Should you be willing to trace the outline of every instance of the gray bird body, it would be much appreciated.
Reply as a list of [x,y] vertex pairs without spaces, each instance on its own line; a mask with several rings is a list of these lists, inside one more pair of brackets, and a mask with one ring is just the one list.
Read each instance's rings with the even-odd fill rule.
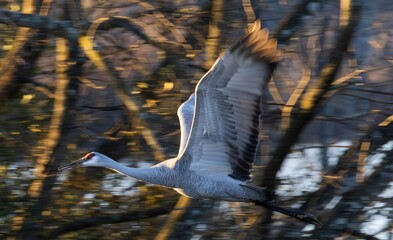
[[246,183],[232,178],[210,173],[193,171],[176,158],[167,160],[160,163],[149,168],[130,168],[120,164],[106,156],[97,152],[92,152],[98,160],[85,166],[95,166],[99,165],[103,167],[111,169],[125,175],[130,176],[149,183],[159,185],[165,187],[172,188],[183,195],[192,198],[200,198],[238,202],[252,202],[256,200],[263,201],[269,199],[265,195],[265,190],[256,186],[251,187]]
[[106,167],[121,173],[150,183],[172,188],[181,194],[193,198],[202,198],[240,202],[252,202],[310,223],[318,225],[318,220],[310,214],[277,206],[273,202],[272,195],[262,187],[252,185],[248,182],[251,178],[250,173],[258,144],[260,108],[260,101],[273,71],[275,62],[280,58],[281,53],[277,48],[276,41],[268,38],[268,31],[264,29],[260,30],[260,23],[258,20],[240,39],[239,41],[225,52],[199,82],[194,93],[178,108],[178,113],[181,130],[181,138],[178,156],[160,163],[149,168],[130,168],[122,165],[104,155],[95,152],[87,154],[84,158],[61,168],[63,170],[77,165]]

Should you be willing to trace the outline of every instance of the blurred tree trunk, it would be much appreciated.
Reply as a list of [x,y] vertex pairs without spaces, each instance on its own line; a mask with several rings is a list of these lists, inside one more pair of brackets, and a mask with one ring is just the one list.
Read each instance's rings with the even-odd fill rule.
[[[36,171],[36,178],[31,184],[28,191],[29,198],[35,202],[29,206],[27,212],[21,210],[21,215],[24,219],[21,230],[21,237],[25,239],[40,239],[43,232],[45,222],[45,218],[50,217],[50,210],[43,212],[50,205],[52,198],[52,188],[56,179],[56,172],[59,165],[58,158],[63,158],[67,148],[67,142],[62,142],[67,134],[65,130],[73,124],[74,115],[73,110],[75,103],[79,85],[75,83],[77,75],[80,73],[81,62],[76,59],[79,57],[79,47],[76,36],[71,34],[66,36],[74,41],[61,38],[56,39],[56,74],[57,78],[56,85],[55,98],[52,115],[47,137],[44,141],[44,146],[38,146],[43,148],[44,152],[42,156],[38,156],[37,162],[35,167]],[[41,223],[37,218],[43,218]]]
[[[13,76],[19,71],[18,66],[19,62],[24,61],[23,56],[26,52],[26,47],[30,44],[35,44],[28,41],[32,34],[29,28],[22,27],[18,27],[16,32],[15,39],[13,43],[12,48],[0,61],[0,72],[2,73],[0,76],[0,110],[6,103],[8,98],[17,93],[26,79],[22,78],[17,78]],[[22,6],[22,13],[30,14],[34,12],[33,0],[24,0]]]

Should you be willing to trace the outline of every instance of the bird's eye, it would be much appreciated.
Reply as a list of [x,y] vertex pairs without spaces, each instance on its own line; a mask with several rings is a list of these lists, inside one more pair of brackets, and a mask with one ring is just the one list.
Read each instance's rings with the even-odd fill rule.
[[82,158],[85,159],[89,160],[95,156],[95,154],[93,153],[89,153],[87,154]]

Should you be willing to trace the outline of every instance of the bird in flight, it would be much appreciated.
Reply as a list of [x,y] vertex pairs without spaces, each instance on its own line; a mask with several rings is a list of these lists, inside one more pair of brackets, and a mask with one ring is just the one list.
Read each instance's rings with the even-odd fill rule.
[[202,78],[197,85],[194,93],[178,108],[178,114],[181,130],[181,138],[178,156],[172,159],[167,160],[148,168],[133,168],[127,167],[102,154],[95,152],[88,153],[81,159],[60,167],[59,172],[77,166],[87,167],[92,166],[108,168],[128,176],[150,183],[172,188],[181,194],[191,198],[200,198],[238,202],[250,202],[298,219],[304,222],[320,226],[321,224],[316,217],[309,213],[302,211],[279,206],[275,203],[271,193],[265,188],[253,185],[249,182],[251,178],[250,173],[255,156],[258,143],[260,108],[260,101],[270,79],[275,66],[281,55],[281,51],[277,49],[277,41],[269,38],[268,29],[262,29],[259,20],[246,30],[245,34],[218,59],[213,66]]

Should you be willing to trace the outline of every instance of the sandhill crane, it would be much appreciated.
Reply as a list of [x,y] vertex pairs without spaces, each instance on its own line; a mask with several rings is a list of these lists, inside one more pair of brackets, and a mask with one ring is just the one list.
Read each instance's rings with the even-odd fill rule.
[[109,168],[122,174],[147,182],[175,189],[179,193],[191,198],[201,198],[240,202],[251,202],[298,219],[305,222],[319,226],[320,222],[312,214],[297,210],[281,207],[275,204],[271,194],[264,188],[250,184],[250,172],[254,159],[258,142],[259,117],[261,113],[260,106],[260,100],[273,71],[275,63],[280,57],[281,53],[277,48],[276,41],[268,38],[268,29],[260,29],[260,21],[256,21],[254,25],[248,29],[244,35],[216,61],[214,65],[202,78],[197,85],[195,91],[186,102],[179,107],[178,113],[181,129],[181,139],[179,151],[177,157],[162,162],[149,168],[132,168],[124,166],[104,155],[96,152],[89,153],[81,159],[59,168],[59,172],[76,166],[93,166]]

